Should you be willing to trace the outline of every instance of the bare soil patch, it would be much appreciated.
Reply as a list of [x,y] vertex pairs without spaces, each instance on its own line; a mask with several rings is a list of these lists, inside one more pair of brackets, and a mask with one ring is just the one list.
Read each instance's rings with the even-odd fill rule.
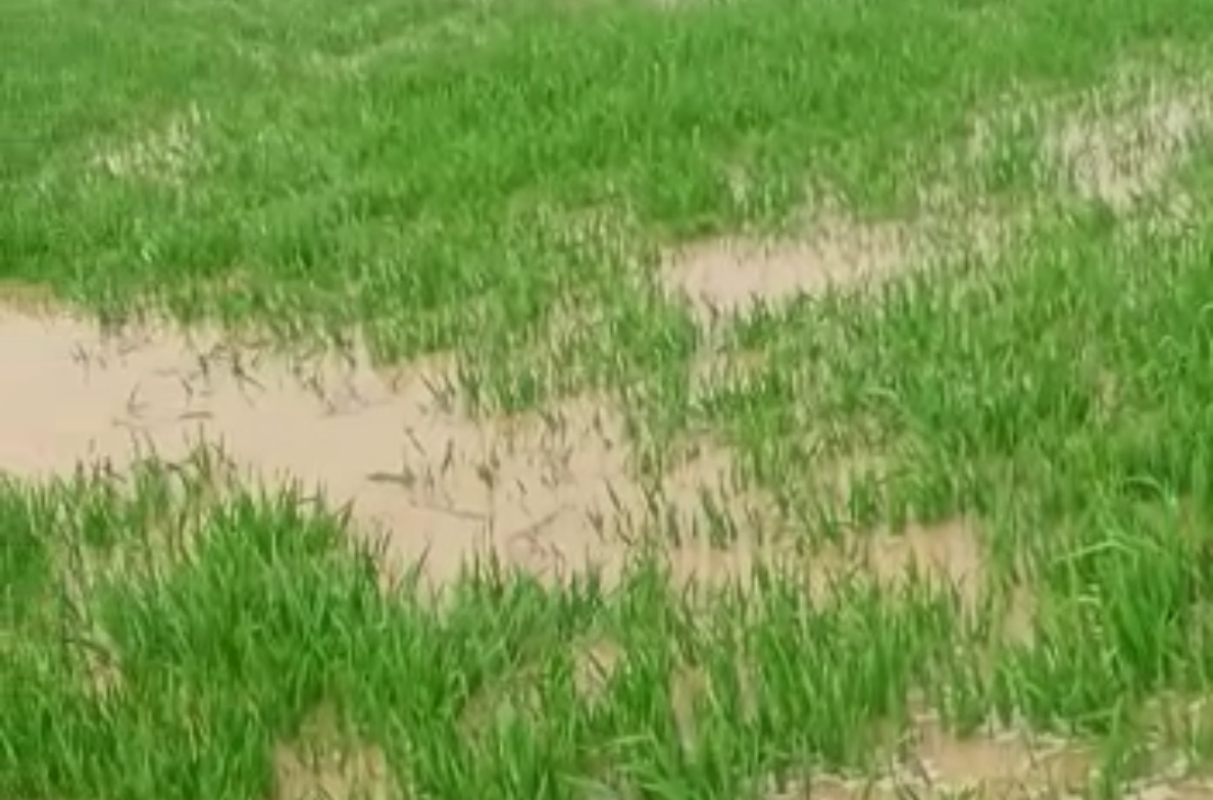
[[1060,739],[1034,736],[1022,731],[991,728],[963,738],[946,731],[934,719],[922,718],[887,758],[884,766],[862,776],[824,774],[763,795],[769,800],[789,800],[807,797],[829,800],[859,800],[865,798],[888,800],[905,797],[942,798],[964,797],[985,800],[1019,800],[1083,796],[1097,762],[1091,749]]
[[1206,134],[1213,123],[1213,99],[1205,92],[1150,85],[1142,92],[1126,96],[1116,91],[1096,95],[1080,105],[1077,111],[1063,116],[1045,144],[1046,153],[1083,200],[1102,202],[1119,213],[1127,213],[1141,204],[1163,194],[1168,176],[1189,151],[1195,139]]
[[911,752],[919,773],[928,785],[946,787],[955,791],[977,792],[988,797],[1030,796],[1032,792],[1049,789],[1069,794],[1082,792],[1086,787],[1094,765],[1093,755],[1090,751],[1075,747],[1060,739],[1034,739],[1019,731],[995,731],[962,739],[935,726],[924,726],[917,736]]
[[116,179],[137,181],[175,187],[182,185],[193,170],[203,163],[205,155],[198,136],[199,130],[205,122],[205,115],[199,106],[191,104],[182,111],[170,115],[159,125],[130,140],[111,142],[97,148],[91,159],[90,166],[97,172]]
[[296,739],[276,746],[273,756],[274,783],[270,800],[385,800],[402,796],[381,749],[375,746],[342,734],[336,726],[331,709],[321,709],[305,722]]
[[964,170],[981,169],[1007,144],[999,141],[1005,134],[1014,139],[1029,135],[1038,151],[1033,176],[1042,193],[1051,192],[1069,200],[1103,205],[1125,221],[1181,224],[1191,212],[1191,200],[1171,184],[1171,178],[1198,141],[1208,136],[1213,124],[1213,96],[1201,82],[1157,78],[1147,66],[1124,67],[1110,82],[1073,96],[1042,99],[1016,94],[998,101],[998,108],[975,119],[971,137],[957,167]]

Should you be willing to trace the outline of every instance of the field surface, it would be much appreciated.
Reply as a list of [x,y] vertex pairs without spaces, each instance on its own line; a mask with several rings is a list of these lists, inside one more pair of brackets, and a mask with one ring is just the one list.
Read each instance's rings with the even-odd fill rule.
[[892,800],[896,798],[1213,799],[1213,33],[1213,12],[1196,0],[165,0],[1,0],[0,60],[0,800]]

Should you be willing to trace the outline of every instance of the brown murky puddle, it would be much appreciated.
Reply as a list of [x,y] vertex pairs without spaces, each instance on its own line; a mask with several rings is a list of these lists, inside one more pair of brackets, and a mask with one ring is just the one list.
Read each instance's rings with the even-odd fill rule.
[[[388,568],[402,568],[425,558],[425,575],[437,585],[450,581],[473,556],[492,553],[505,564],[558,580],[589,564],[617,574],[638,542],[659,528],[664,538],[677,529],[679,543],[662,546],[676,581],[745,581],[756,562],[788,556],[776,538],[760,543],[745,535],[752,522],[771,519],[773,503],[759,491],[739,485],[728,450],[705,445],[653,485],[636,476],[622,418],[607,400],[582,397],[545,410],[508,418],[474,419],[456,410],[450,401],[452,366],[441,358],[414,364],[389,379],[359,359],[294,362],[218,344],[219,338],[200,335],[192,342],[171,333],[103,339],[89,323],[6,311],[0,315],[0,363],[6,364],[8,389],[0,395],[0,469],[26,478],[68,473],[80,462],[108,461],[120,470],[141,450],[172,460],[183,458],[200,442],[219,444],[238,467],[257,479],[301,481],[307,488],[321,488],[334,503],[351,502],[357,530],[383,544]],[[911,561],[955,580],[969,580],[980,558],[972,532],[959,525],[882,538],[863,557],[884,578],[905,571]],[[708,543],[723,514],[737,539],[723,547]]]

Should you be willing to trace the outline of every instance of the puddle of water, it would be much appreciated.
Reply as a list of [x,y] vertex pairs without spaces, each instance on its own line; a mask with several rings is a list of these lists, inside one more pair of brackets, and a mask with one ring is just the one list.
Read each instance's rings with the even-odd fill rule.
[[[358,528],[383,540],[388,565],[402,567],[426,557],[425,575],[438,585],[452,579],[473,555],[494,552],[508,565],[557,578],[590,561],[618,570],[629,552],[619,533],[640,532],[649,504],[632,471],[622,418],[606,401],[582,397],[542,411],[501,419],[475,420],[456,411],[450,402],[453,365],[441,357],[413,364],[391,379],[373,370],[362,357],[303,364],[218,345],[219,339],[202,334],[190,341],[168,332],[104,340],[91,325],[69,319],[0,313],[0,362],[6,364],[9,389],[0,395],[0,468],[30,478],[69,474],[80,461],[106,461],[121,471],[135,459],[137,444],[171,460],[184,458],[202,441],[219,444],[242,471],[267,479],[294,480],[323,489],[334,502],[350,501]],[[732,486],[728,453],[704,451],[698,460],[671,472],[658,488],[661,514],[672,514],[680,530],[703,529],[703,498],[716,496],[723,514],[739,491]]]
[[840,209],[837,201],[827,197],[821,200],[822,208],[806,212],[802,230],[792,237],[771,240],[731,237],[695,242],[668,251],[660,277],[667,295],[686,300],[699,325],[710,330],[758,307],[778,306],[801,296],[820,296],[832,289],[862,289],[964,253],[985,263],[1002,251],[1013,232],[1012,219],[988,207],[980,198],[963,198],[944,186],[927,186],[918,193],[919,212],[911,218],[863,221]]
[[901,531],[878,530],[850,535],[841,542],[822,545],[798,558],[815,600],[823,601],[829,599],[831,586],[835,581],[863,577],[894,593],[907,584],[912,575],[938,589],[954,590],[962,608],[971,611],[977,608],[987,587],[987,567],[979,529],[973,522],[962,518],[929,525],[911,524]]
[[768,244],[740,239],[715,240],[687,246],[672,254],[662,275],[669,293],[686,297],[699,321],[708,325],[718,318],[746,313],[756,305],[784,302],[801,294],[819,294],[834,286],[853,287],[897,272],[912,264],[921,245],[906,226],[893,223],[863,224],[839,216],[820,219],[805,240]]
[[438,587],[456,578],[473,557],[491,554],[501,563],[559,583],[593,563],[610,585],[642,545],[656,543],[675,585],[747,584],[758,564],[801,564],[818,579],[829,569],[861,564],[883,583],[897,583],[913,566],[927,576],[958,585],[967,600],[980,590],[982,553],[975,528],[966,521],[856,537],[847,548],[806,558],[780,527],[773,499],[740,479],[729,449],[704,440],[655,481],[637,477],[621,413],[602,398],[581,397],[538,411],[503,418],[473,419],[454,408],[450,360],[435,356],[386,377],[358,357],[297,363],[248,350],[219,347],[217,338],[201,333],[191,341],[166,332],[105,340],[88,324],[61,318],[0,313],[0,355],[11,389],[0,394],[0,468],[29,479],[70,473],[80,461],[107,461],[120,472],[148,445],[169,461],[186,458],[200,441],[219,444],[242,474],[322,489],[333,503],[350,503],[355,531],[382,547],[385,574],[392,575],[424,558],[423,580]]

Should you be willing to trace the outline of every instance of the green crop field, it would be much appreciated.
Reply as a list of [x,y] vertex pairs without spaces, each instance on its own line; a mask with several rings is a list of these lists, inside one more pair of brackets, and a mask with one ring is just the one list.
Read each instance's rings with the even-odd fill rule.
[[0,0],[0,800],[860,800],[864,798],[1213,798],[1213,199],[1213,11],[1196,0],[165,0]]

